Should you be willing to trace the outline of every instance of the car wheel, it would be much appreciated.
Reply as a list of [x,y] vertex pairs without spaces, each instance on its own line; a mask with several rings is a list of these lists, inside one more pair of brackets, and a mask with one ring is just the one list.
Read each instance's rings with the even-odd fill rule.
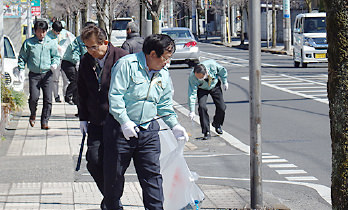
[[300,68],[300,62],[296,61],[294,61],[294,67],[298,68],[299,66]]
[[307,68],[307,64],[309,63],[302,63],[302,68]]
[[189,61],[188,64],[190,68],[193,67],[194,67],[200,62],[198,61]]

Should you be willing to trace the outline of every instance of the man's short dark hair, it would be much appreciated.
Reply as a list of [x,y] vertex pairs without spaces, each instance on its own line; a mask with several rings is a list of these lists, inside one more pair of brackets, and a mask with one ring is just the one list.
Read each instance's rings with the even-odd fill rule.
[[157,56],[159,57],[163,55],[164,51],[169,51],[167,52],[174,53],[175,51],[175,44],[173,39],[169,36],[165,34],[152,34],[145,38],[143,45],[143,52],[146,54],[150,54],[153,50],[155,51]]
[[62,23],[59,21],[55,21],[52,25],[52,29],[57,32],[61,32],[63,28]]
[[205,75],[207,72],[206,68],[203,64],[199,64],[195,66],[194,69],[194,73],[200,73]]
[[99,44],[103,44],[104,41],[107,40],[107,36],[105,31],[102,29],[94,25],[90,25],[88,26],[83,28],[81,34],[81,39],[84,43],[84,41],[89,39],[90,38],[94,35],[97,39],[97,43]]
[[37,29],[42,29],[43,31],[47,31],[48,29],[48,25],[46,21],[42,20],[39,20],[35,22],[34,27],[35,32]]
[[84,24],[83,28],[91,25],[97,26],[98,25],[93,22],[89,21]]

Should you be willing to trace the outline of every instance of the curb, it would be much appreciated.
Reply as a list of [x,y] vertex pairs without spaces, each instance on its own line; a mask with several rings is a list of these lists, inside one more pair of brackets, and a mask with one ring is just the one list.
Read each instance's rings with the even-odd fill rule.
[[[273,54],[277,54],[286,55],[292,56],[292,55],[291,51],[289,54],[287,51],[282,50],[278,50],[270,48],[261,48],[261,52],[265,52]],[[234,45],[222,43],[221,41],[212,41],[211,44],[219,45],[223,45],[227,47],[232,47],[240,49],[248,50],[248,44],[240,45]]]

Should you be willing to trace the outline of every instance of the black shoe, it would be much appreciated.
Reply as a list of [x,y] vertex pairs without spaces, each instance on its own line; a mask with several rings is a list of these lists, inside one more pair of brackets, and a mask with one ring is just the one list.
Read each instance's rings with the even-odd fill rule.
[[201,139],[203,140],[207,140],[211,139],[211,135],[210,132],[207,132],[203,135],[205,136]]
[[220,125],[219,127],[215,127],[215,131],[219,134],[221,134],[219,135],[223,134],[223,131]]
[[78,117],[79,117],[79,114],[78,113],[73,116]]
[[61,101],[59,96],[58,95],[55,99],[55,102],[60,103]]

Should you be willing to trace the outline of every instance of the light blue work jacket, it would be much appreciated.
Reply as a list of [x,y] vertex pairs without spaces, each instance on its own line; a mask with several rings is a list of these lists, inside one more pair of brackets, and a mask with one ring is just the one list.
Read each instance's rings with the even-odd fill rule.
[[109,94],[109,111],[120,124],[124,124],[130,120],[144,128],[147,128],[150,123],[148,121],[152,120],[156,115],[161,116],[170,115],[163,118],[164,122],[171,128],[178,124],[177,120],[177,116],[173,109],[172,100],[172,92],[170,76],[167,68],[164,68],[157,72],[150,79],[149,72],[147,69],[145,55],[142,51],[138,53],[127,55],[119,59],[113,67],[112,70]]
[[87,51],[87,50],[83,42],[82,41],[80,36],[77,36],[74,41],[70,44],[69,45],[66,50],[62,60],[65,60],[70,62],[76,65],[77,63],[80,59]]
[[45,73],[49,71],[52,64],[60,65],[60,58],[58,54],[57,47],[57,42],[47,37],[47,34],[41,43],[36,36],[35,36],[25,40],[21,48],[18,58],[18,66],[19,70],[24,70],[26,63],[28,68],[31,72],[38,73]]
[[199,64],[203,64],[206,68],[208,75],[208,81],[202,80],[198,80],[194,73],[193,69],[188,79],[189,86],[188,89],[188,101],[190,112],[194,112],[195,110],[195,103],[197,96],[197,90],[198,88],[206,90],[210,90],[214,88],[218,82],[219,76],[223,84],[227,84],[227,71],[224,67],[213,60],[207,60],[202,62]]

